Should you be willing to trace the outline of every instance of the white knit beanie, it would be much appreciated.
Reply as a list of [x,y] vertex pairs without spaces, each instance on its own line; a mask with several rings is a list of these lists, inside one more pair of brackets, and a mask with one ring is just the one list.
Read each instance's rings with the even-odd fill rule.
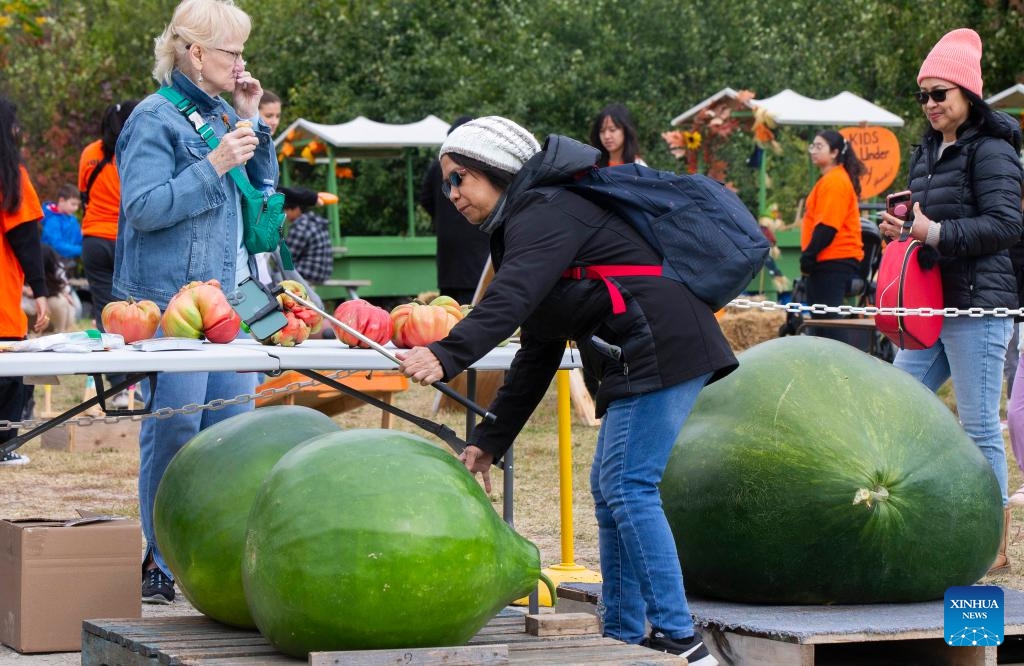
[[503,171],[516,174],[526,162],[542,148],[532,134],[511,120],[497,116],[486,116],[469,121],[453,130],[440,149],[439,158],[450,152],[468,157]]

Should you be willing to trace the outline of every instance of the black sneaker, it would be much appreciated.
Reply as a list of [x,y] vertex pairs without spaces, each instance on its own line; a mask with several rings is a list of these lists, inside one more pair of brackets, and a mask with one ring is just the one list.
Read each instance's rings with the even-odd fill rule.
[[13,451],[0,457],[0,465],[4,465],[11,466],[28,464],[30,461],[29,457]]
[[175,597],[174,584],[172,580],[167,576],[157,567],[143,571],[142,580],[142,589],[141,594],[143,602],[154,604],[169,604],[173,602]]
[[705,646],[699,633],[695,631],[694,635],[687,639],[681,639],[675,640],[668,637],[665,633],[658,629],[652,628],[651,634],[641,642],[642,646],[655,650],[685,657],[691,666],[717,666],[718,662],[709,652]]

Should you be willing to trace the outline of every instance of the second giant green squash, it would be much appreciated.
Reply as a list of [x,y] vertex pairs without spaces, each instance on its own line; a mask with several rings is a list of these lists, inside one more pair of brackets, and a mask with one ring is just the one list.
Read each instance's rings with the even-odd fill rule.
[[740,369],[703,390],[675,446],[661,486],[665,508],[675,535],[689,593],[751,603],[862,603],[923,601],[942,598],[947,587],[972,584],[985,575],[999,547],[1003,519],[1000,491],[992,468],[943,402],[908,374],[840,342],[798,335],[762,343],[740,354]]

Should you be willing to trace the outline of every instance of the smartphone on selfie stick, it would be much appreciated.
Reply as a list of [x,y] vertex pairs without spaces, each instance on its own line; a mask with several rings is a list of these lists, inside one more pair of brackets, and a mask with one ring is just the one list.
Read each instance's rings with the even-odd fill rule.
[[911,199],[912,193],[908,190],[888,195],[886,198],[886,213],[903,221],[902,229],[900,237],[900,241],[905,241],[908,236],[913,225],[913,216]]
[[238,287],[235,292],[227,294],[227,299],[230,305],[240,317],[254,337],[261,341],[268,339],[287,325],[287,321],[280,304],[267,286],[251,277],[247,277]]

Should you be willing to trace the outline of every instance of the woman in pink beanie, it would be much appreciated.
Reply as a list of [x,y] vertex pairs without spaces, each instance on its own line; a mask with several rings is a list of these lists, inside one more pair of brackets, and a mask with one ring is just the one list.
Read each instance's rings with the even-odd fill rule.
[[[908,180],[913,202],[912,236],[937,250],[946,308],[1020,308],[1016,275],[1008,250],[1020,242],[1024,229],[1021,210],[1022,172],[1020,158],[1021,130],[1012,118],[989,107],[982,99],[981,40],[975,31],[964,28],[946,33],[927,55],[916,78],[920,89],[915,95],[930,125],[911,157]],[[893,363],[935,390],[951,377],[960,421],[991,465],[1001,489],[1004,508],[1007,503],[1007,463],[999,416],[1004,358],[1014,322],[1008,317],[967,317],[945,318],[941,335],[935,346],[924,350],[900,350]],[[1005,508],[1002,543],[989,574],[1009,569],[1006,550],[1011,512]],[[898,235],[903,221],[884,213],[881,232],[892,239]]]

